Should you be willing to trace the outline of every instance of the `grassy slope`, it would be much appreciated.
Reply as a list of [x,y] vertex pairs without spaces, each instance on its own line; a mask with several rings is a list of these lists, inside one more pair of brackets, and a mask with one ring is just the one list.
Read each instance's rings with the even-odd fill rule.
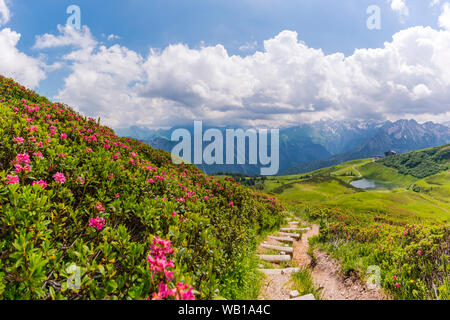
[[405,175],[410,175],[420,179],[430,176],[449,169],[450,167],[450,145],[436,147],[415,151],[409,153],[392,156],[379,160],[380,163],[384,165],[398,170],[399,173]]
[[[450,263],[448,253],[450,210],[450,172],[446,170],[422,179],[408,175],[400,174],[397,169],[385,166],[370,159],[361,159],[318,170],[307,174],[269,178],[265,183],[265,192],[271,192],[284,201],[289,209],[308,219],[315,219],[322,224],[321,236],[313,241],[316,246],[328,251],[336,258],[340,259],[344,272],[357,271],[363,277],[368,266],[375,264],[382,268],[382,285],[397,298],[418,299],[448,299],[450,292],[448,277]],[[359,178],[358,171],[365,178],[388,183],[388,188],[363,191],[348,187],[345,183]],[[415,153],[414,158],[421,156],[420,151]],[[408,239],[403,239],[406,232]],[[423,252],[418,258],[418,251]],[[418,167],[422,173],[424,168]],[[399,283],[398,288],[393,285]],[[444,145],[441,150],[448,147]],[[339,183],[337,179],[344,181]]]
[[[395,169],[369,159],[362,159],[348,162],[335,166],[300,175],[285,176],[269,178],[265,184],[265,192],[272,192],[282,199],[287,199],[353,209],[357,212],[376,212],[388,215],[392,218],[401,221],[419,222],[423,220],[432,223],[450,222],[450,205],[449,201],[450,187],[449,173],[445,171],[420,180],[410,175],[402,175]],[[384,182],[389,189],[378,189],[359,192],[335,181],[335,177],[345,182],[350,182],[361,178],[358,173],[364,178]],[[330,176],[331,178],[316,182],[311,176]],[[420,193],[412,191],[413,184],[422,188]]]
[[[0,77],[0,299],[144,299],[160,292],[158,286],[161,281],[173,289],[179,281],[191,286],[198,292],[197,298],[213,298],[219,288],[222,295],[229,298],[244,298],[242,287],[253,284],[255,276],[247,272],[255,267],[250,258],[255,247],[255,236],[281,224],[283,209],[276,200],[260,193],[256,193],[229,180],[214,180],[190,164],[174,165],[168,153],[156,150],[136,140],[117,137],[111,129],[100,125],[96,120],[84,117],[65,105],[55,104],[10,80]],[[166,271],[173,272],[174,279],[159,271],[153,278],[146,258],[156,236],[170,240],[174,253],[167,253],[167,259],[175,260],[175,267],[166,266]],[[75,290],[68,289],[69,267],[74,264],[80,268],[80,288]],[[30,170],[17,169],[20,154],[28,154]],[[90,226],[90,220],[96,217],[104,219],[105,225],[99,231]],[[63,173],[65,181],[60,183],[54,179],[55,173]],[[48,186],[31,185],[40,181]]]
[[416,181],[418,179],[408,175],[403,175],[399,173],[396,169],[390,168],[383,165],[375,162],[371,162],[361,166],[359,170],[364,177],[368,179],[376,180],[376,181],[392,183],[392,184],[400,186],[406,186]]

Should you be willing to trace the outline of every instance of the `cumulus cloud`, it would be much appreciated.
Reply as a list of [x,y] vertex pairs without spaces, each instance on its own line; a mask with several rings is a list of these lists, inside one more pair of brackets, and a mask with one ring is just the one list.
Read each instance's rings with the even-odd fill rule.
[[16,80],[29,87],[34,88],[38,85],[41,80],[45,79],[46,75],[44,70],[45,66],[40,60],[28,56],[17,49],[17,45],[21,37],[20,34],[8,28],[0,30],[0,74],[8,77],[12,77]]
[[0,0],[0,26],[5,24],[9,22],[11,15],[10,11],[7,5],[6,0]]
[[439,21],[439,26],[445,29],[450,30],[450,3],[446,2],[442,7],[442,12],[439,18],[438,23]]
[[[400,20],[403,24],[405,18],[409,16],[409,9],[406,4],[405,1],[406,0],[389,0],[391,5],[391,9],[395,12],[400,16]],[[434,1],[436,0],[432,0]]]
[[[72,46],[74,51],[63,57],[72,65],[72,73],[65,79],[63,87],[56,98],[77,108],[89,116],[100,116],[106,123],[115,127],[122,127],[134,124],[161,127],[181,124],[194,119],[203,120],[213,124],[229,124],[259,126],[284,126],[323,118],[344,119],[395,119],[406,117],[449,120],[450,80],[450,30],[436,30],[430,27],[413,27],[398,32],[383,47],[374,49],[358,49],[349,57],[341,53],[325,54],[321,49],[313,49],[300,40],[296,32],[287,30],[264,42],[264,49],[247,56],[230,55],[221,44],[194,49],[182,44],[173,44],[162,50],[151,49],[147,55],[143,56],[123,46],[115,45],[107,47],[94,39],[88,29],[72,35],[62,29],[59,36],[42,38],[41,47],[52,47],[57,43]],[[90,48],[81,54],[73,54],[81,48]]]
[[81,30],[78,30],[68,25],[58,25],[57,27],[60,34],[56,36],[52,34],[45,34],[37,37],[33,49],[44,49],[65,47],[69,46],[75,49],[69,55],[64,57],[64,59],[71,60],[88,59],[98,45],[97,39],[96,41],[87,26],[83,26]]
[[[58,94],[57,99],[72,104],[85,114],[99,116],[110,125],[118,125],[122,123],[134,123],[143,114],[135,107],[140,106],[144,108],[144,99],[138,97],[131,86],[142,78],[142,58],[136,53],[124,47],[116,45],[109,48],[102,46],[87,59],[84,57],[74,61],[72,73],[64,80],[64,87]],[[147,120],[149,121],[153,120],[153,117]],[[73,59],[76,57],[69,57]]]

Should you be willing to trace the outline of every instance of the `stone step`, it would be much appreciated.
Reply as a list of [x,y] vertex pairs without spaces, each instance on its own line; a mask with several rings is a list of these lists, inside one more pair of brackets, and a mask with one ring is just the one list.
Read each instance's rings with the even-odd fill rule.
[[297,221],[292,221],[288,223],[291,225],[297,225],[300,223]]
[[293,233],[279,232],[277,233],[281,236],[282,236],[298,239],[300,238],[300,234]]
[[315,300],[315,298],[313,294],[306,294],[308,295],[301,296],[294,298],[288,300]]
[[261,272],[267,275],[271,275],[288,274],[297,272],[301,269],[297,268],[285,268],[283,269],[257,269]]
[[279,241],[284,242],[294,242],[295,239],[288,237],[271,236],[268,236],[268,238]]
[[286,262],[291,260],[291,256],[289,255],[258,255],[259,258],[267,262],[277,263],[280,262]]
[[280,251],[288,253],[293,253],[293,248],[291,247],[278,246],[274,245],[266,244],[262,243],[264,244],[259,245],[263,248],[271,249],[273,250]]
[[291,227],[288,227],[284,228],[280,228],[280,231],[307,231],[311,229],[309,228],[299,228]]

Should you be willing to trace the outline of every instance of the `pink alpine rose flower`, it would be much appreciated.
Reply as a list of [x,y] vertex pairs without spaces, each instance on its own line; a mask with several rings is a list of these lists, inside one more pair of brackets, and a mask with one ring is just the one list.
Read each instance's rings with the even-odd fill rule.
[[31,172],[31,167],[27,164],[24,166],[19,165],[21,164],[15,164],[14,167],[15,167],[15,171],[16,173],[20,173],[26,171]]
[[184,284],[180,282],[180,283],[177,284],[177,287],[176,300],[195,300],[195,298],[192,292],[192,287],[186,284]]
[[13,142],[17,144],[23,144],[24,142],[24,138],[22,137],[15,137],[14,139],[13,137]]
[[58,182],[56,183],[64,184],[66,180],[65,176],[64,175],[64,174],[57,172],[59,173],[57,173],[53,175],[54,181]]
[[84,185],[85,181],[84,180],[80,175],[78,178],[77,176],[77,182],[81,184],[82,185]]
[[42,153],[38,151],[39,152],[34,152],[33,155],[38,158],[43,158],[43,154]]
[[24,154],[18,154],[16,155],[16,159],[17,163],[22,164],[22,163],[26,165],[30,163],[30,156],[26,153],[22,153]]
[[100,212],[104,212],[105,210],[105,209],[102,204],[101,202],[97,202],[96,205],[96,209]]
[[7,182],[6,180],[6,185],[14,184],[18,184],[19,182],[19,178],[18,176],[14,176],[8,175],[6,176]]
[[99,231],[100,230],[103,228],[106,222],[105,219],[101,218],[97,216],[96,218],[91,218],[89,222],[89,227],[93,227]]
[[42,180],[38,180],[40,181],[34,181],[32,184],[33,186],[37,184],[41,185],[41,189],[45,189],[47,186],[47,185],[46,181]]

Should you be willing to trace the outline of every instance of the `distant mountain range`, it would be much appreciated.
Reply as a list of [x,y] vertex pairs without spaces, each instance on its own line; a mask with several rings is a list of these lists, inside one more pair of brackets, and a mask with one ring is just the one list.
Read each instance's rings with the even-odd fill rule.
[[[332,156],[332,154],[326,150],[326,148],[320,144],[315,142],[311,137],[315,134],[311,127],[299,127],[290,131],[280,130],[280,170],[286,170],[301,163],[316,161],[322,159]],[[170,152],[179,142],[174,142],[170,139],[172,132],[179,127],[175,127],[168,130],[156,130],[156,131],[138,127],[130,127],[128,128],[115,130],[118,135],[132,137],[140,140],[150,145],[155,148],[164,150]],[[247,175],[258,175],[260,172],[260,166],[247,164],[242,165],[238,164],[235,156],[234,164],[230,165],[222,164],[207,165],[203,164],[197,165],[200,169],[209,174],[220,172],[226,172],[243,173]],[[183,127],[183,129],[187,129],[193,135],[193,127]],[[224,138],[227,127],[220,128]],[[205,126],[203,129],[205,131],[210,128]],[[248,146],[245,153],[248,154]],[[209,144],[205,142],[204,147]]]
[[399,120],[395,122],[386,122],[371,136],[361,144],[349,151],[341,153],[328,158],[295,166],[283,172],[285,174],[303,173],[338,164],[347,161],[357,159],[373,157],[378,155],[382,156],[387,150],[393,150],[399,153],[403,153],[418,149],[422,149],[435,146],[446,144],[450,142],[450,127],[430,122],[420,124],[413,120]]
[[[399,120],[395,122],[387,121],[321,121],[310,124],[304,124],[292,127],[280,129],[280,174],[291,174],[307,172],[351,160],[383,155],[385,151],[392,150],[401,153],[450,143],[450,123],[440,124],[429,122],[420,124],[413,120]],[[177,143],[170,140],[171,133],[178,128],[172,128],[168,130],[152,130],[140,127],[132,126],[133,127],[115,130],[118,135],[136,138],[156,148],[170,152]],[[242,173],[249,175],[259,174],[259,165],[213,165],[198,165],[201,169],[207,173],[227,172]],[[185,128],[192,133],[194,128]],[[221,128],[222,133],[227,128]]]

